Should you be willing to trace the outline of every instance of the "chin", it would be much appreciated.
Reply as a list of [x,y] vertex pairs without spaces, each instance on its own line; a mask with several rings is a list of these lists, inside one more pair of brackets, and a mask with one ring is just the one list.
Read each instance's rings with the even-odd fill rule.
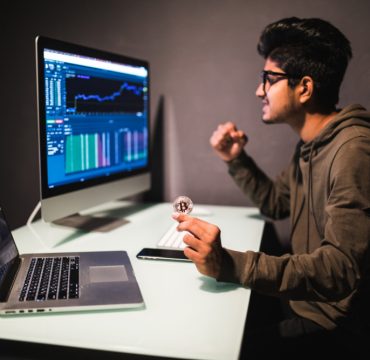
[[270,118],[262,117],[262,122],[269,125],[272,124],[280,124],[285,123],[279,119],[275,118]]
[[279,122],[276,116],[275,116],[268,111],[263,111],[262,114],[262,122],[266,124],[274,124]]
[[263,123],[267,125],[271,125],[275,123],[274,122],[268,121],[263,120]]
[[268,109],[264,110],[263,108],[262,113],[262,121],[265,123],[270,123],[271,121],[271,117],[269,113],[269,111],[265,111]]
[[262,116],[262,122],[267,124],[271,124],[275,122],[270,118],[266,116]]

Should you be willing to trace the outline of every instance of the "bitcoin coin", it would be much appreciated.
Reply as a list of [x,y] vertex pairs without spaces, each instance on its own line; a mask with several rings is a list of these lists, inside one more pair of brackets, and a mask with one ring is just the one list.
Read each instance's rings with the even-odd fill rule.
[[185,196],[178,196],[173,203],[173,207],[175,212],[180,213],[188,214],[192,211],[193,207],[193,203],[191,199],[189,197]]

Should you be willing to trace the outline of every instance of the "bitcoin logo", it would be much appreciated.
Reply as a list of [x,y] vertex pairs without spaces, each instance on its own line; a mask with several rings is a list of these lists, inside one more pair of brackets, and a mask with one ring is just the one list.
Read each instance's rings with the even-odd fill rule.
[[173,203],[173,207],[175,212],[180,213],[188,214],[192,211],[193,207],[193,203],[191,199],[189,197],[185,196],[178,196]]

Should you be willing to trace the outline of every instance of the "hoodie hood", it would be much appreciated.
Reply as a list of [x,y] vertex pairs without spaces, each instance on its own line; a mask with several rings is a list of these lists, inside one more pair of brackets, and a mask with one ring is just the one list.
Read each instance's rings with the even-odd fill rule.
[[313,152],[319,151],[320,147],[324,146],[334,138],[341,131],[345,128],[356,125],[365,127],[370,128],[370,113],[362,106],[358,104],[354,104],[346,107],[339,112],[333,119],[319,134],[316,138],[309,142],[303,144],[300,149],[300,154],[302,158],[306,161],[308,161]]

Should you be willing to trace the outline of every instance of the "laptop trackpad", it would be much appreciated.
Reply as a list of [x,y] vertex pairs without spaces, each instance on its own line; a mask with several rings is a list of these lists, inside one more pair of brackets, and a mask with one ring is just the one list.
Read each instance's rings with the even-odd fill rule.
[[90,266],[89,271],[90,283],[97,283],[118,282],[124,282],[128,281],[128,278],[125,266],[121,265],[117,265],[113,266]]

